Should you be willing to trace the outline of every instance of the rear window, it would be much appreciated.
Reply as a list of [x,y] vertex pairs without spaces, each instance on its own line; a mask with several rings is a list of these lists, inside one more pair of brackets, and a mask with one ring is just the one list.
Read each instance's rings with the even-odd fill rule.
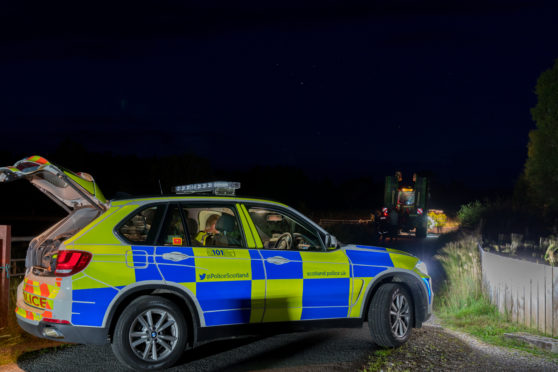
[[47,239],[51,239],[56,240],[60,239],[65,240],[78,232],[102,213],[98,209],[87,207],[75,210],[62,220],[50,228],[34,239],[34,245],[40,244]]
[[51,267],[53,255],[57,252],[60,244],[67,239],[74,235],[99,216],[101,213],[98,209],[86,207],[87,208],[76,209],[65,218],[53,226],[31,241],[26,258],[26,268],[37,266],[45,268]]
[[119,235],[129,242],[133,244],[150,245],[154,244],[158,228],[163,215],[165,206],[163,205],[156,205],[143,208],[129,216],[118,228]]
[[398,204],[409,205],[414,205],[415,201],[415,192],[413,191],[400,191],[399,193],[398,200]]

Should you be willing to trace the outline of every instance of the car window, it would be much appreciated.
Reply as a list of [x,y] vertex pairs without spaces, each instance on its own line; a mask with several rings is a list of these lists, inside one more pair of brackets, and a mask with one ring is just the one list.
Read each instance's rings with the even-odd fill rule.
[[118,229],[118,233],[128,241],[134,244],[152,245],[154,243],[157,232],[157,228],[159,225],[163,215],[164,209],[164,205],[157,205],[141,209],[127,218],[123,224]]
[[182,210],[185,220],[190,241],[192,246],[227,247],[246,247],[245,239],[241,231],[241,226],[235,209],[229,206],[216,204],[202,204],[196,205],[182,204]]
[[163,225],[159,239],[159,245],[177,245],[179,246],[188,245],[188,241],[186,238],[185,230],[180,210],[178,205],[171,205],[168,209],[164,224]]
[[274,209],[270,209],[263,207],[249,207],[248,211],[265,248],[270,249],[296,250],[305,251],[319,251],[323,250],[322,244],[317,233],[292,217],[283,212]]
[[31,244],[33,246],[38,246],[48,239],[56,240],[59,237],[64,236],[68,238],[79,231],[99,216],[101,212],[97,208],[87,207],[74,210],[64,219],[48,229],[36,238],[34,238]]

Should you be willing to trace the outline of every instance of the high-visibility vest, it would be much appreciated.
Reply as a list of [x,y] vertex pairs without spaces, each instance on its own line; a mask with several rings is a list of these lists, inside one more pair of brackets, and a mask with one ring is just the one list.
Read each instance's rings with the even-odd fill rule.
[[209,236],[211,236],[215,235],[208,232],[201,231],[196,235],[195,240],[205,246],[206,245],[206,241]]

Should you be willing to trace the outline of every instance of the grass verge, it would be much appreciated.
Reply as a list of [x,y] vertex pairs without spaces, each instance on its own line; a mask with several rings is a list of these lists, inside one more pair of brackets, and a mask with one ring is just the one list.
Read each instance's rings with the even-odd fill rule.
[[363,372],[373,372],[382,370],[387,361],[389,356],[393,353],[395,349],[378,349],[373,354],[369,356],[368,364],[364,367]]
[[499,313],[498,309],[492,305],[482,289],[482,277],[477,240],[472,234],[445,245],[436,257],[441,262],[447,277],[441,292],[435,299],[436,314],[440,319],[443,325],[456,330],[468,333],[487,343],[522,350],[557,361],[558,355],[536,349],[520,341],[505,338],[503,333],[524,332],[539,335],[543,335],[539,332],[508,320],[506,316]]

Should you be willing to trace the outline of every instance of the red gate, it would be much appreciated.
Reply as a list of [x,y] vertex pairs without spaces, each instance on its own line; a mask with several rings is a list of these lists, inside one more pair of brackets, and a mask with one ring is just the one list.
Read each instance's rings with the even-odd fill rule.
[[11,226],[7,225],[0,225],[0,299],[0,328],[6,327],[9,314],[10,292],[10,281],[9,276],[10,272],[11,252]]

